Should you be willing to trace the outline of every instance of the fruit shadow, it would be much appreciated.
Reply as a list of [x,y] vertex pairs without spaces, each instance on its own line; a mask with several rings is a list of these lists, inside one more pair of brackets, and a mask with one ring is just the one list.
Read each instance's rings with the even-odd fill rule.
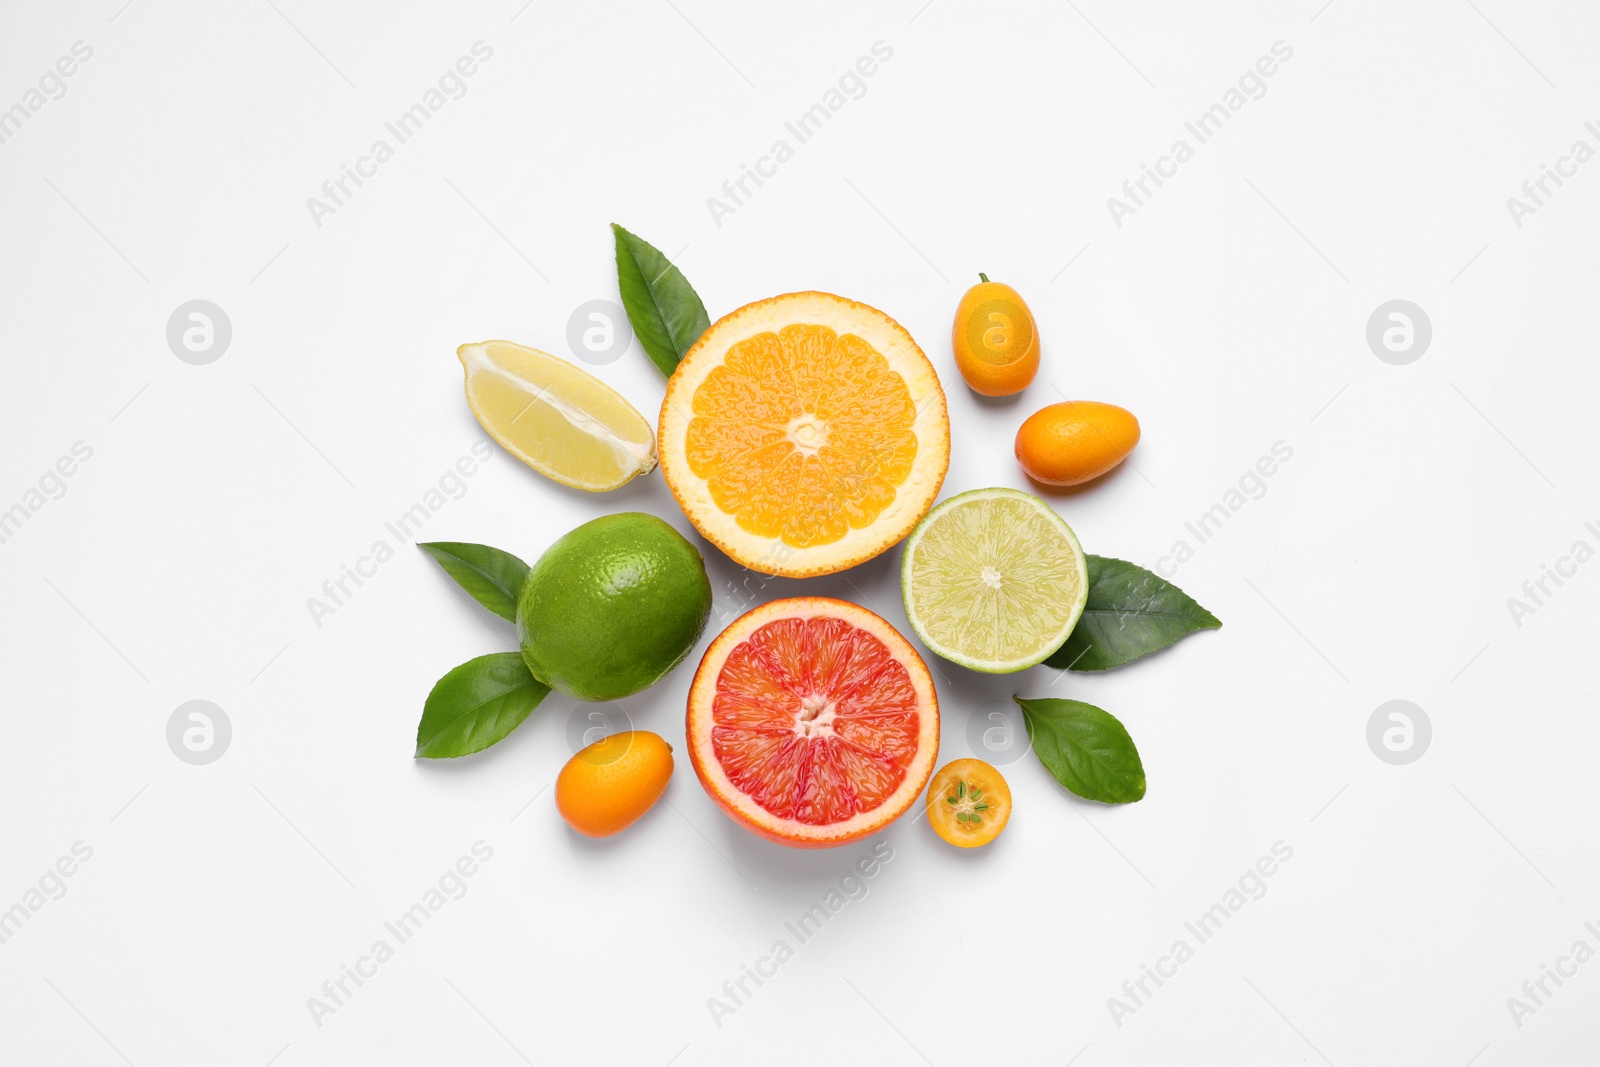
[[[672,810],[672,794],[679,788],[678,777],[675,773],[662,797],[633,823],[621,831],[605,837],[591,837],[576,830],[563,819],[556,810],[552,796],[548,801],[551,819],[560,825],[560,832],[569,854],[590,859],[598,859],[622,851],[638,851],[644,839],[662,832],[662,825],[678,821],[678,817]],[[541,796],[540,803],[546,802],[546,798]]]
[[941,757],[943,761],[970,756],[983,757],[983,752],[974,750],[972,740],[968,736],[970,719],[982,706],[998,701],[1009,703],[1014,695],[1027,696],[1023,682],[1027,672],[1016,674],[990,674],[968,669],[945,660],[923,647],[918,640],[918,650],[933,672],[940,700],[941,726]]
[[797,848],[766,840],[736,824],[719,809],[714,813],[720,825],[707,837],[757,893],[765,897],[798,893],[815,894],[836,885],[840,876],[852,870],[857,860],[871,854],[874,844],[883,839],[898,840],[900,824],[922,810],[920,800],[900,820],[876,834],[846,844],[828,848]]
[[1018,407],[1024,397],[1024,390],[1005,396],[988,396],[969,389],[968,394],[981,407],[1002,410]]
[[499,453],[518,469],[519,478],[527,479],[537,493],[556,492],[576,507],[600,515],[629,511],[655,511],[663,507],[672,509],[666,514],[679,510],[658,468],[635,478],[619,488],[605,492],[593,492],[568,486],[547,477],[496,445]]
[[[915,810],[917,817],[914,829],[919,837],[925,837],[927,850],[935,856],[938,864],[964,867],[997,862],[996,857],[1009,850],[1012,838],[1004,832],[985,845],[974,847],[962,847],[953,845],[938,836],[922,812],[922,806],[919,802]],[[1015,810],[1008,820],[1007,829],[1015,819]],[[911,812],[901,820],[911,819]]]
[[1128,477],[1126,472],[1132,465],[1125,460],[1106,473],[1082,483],[1068,486],[1061,486],[1044,483],[1028,477],[1030,488],[1038,495],[1050,498],[1070,498],[1112,484],[1117,480]]

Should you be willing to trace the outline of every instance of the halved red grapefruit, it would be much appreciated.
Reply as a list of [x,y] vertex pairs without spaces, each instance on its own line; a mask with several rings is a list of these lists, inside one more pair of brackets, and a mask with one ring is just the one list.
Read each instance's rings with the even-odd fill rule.
[[687,738],[691,762],[705,790],[733,819],[755,833],[788,846],[816,848],[845,844],[881,830],[913,805],[931,776],[939,747],[939,719],[936,693],[924,661],[906,639],[875,613],[833,597],[802,597],[774,601],[745,613],[711,643],[694,678],[688,699]]

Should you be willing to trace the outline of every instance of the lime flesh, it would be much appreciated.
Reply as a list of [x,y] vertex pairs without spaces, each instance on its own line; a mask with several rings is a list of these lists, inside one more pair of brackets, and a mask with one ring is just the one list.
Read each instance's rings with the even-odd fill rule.
[[1079,619],[1087,599],[1088,582],[1085,556],[1074,532],[1044,500],[1015,489],[993,488],[966,492],[937,505],[907,539],[902,565],[902,594],[909,623],[923,643],[938,655],[968,668],[989,673],[1008,673],[1023,670],[1044,660],[1064,643]]

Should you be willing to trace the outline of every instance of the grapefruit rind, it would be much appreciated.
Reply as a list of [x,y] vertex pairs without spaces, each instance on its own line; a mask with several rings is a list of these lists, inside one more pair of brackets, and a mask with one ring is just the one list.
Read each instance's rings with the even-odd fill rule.
[[[686,731],[690,760],[705,791],[730,817],[755,834],[789,847],[824,848],[847,844],[882,830],[918,802],[933,772],[939,749],[939,716],[937,694],[926,666],[914,647],[886,621],[872,612],[848,602],[827,597],[807,597],[778,600],[753,609],[734,621],[709,646],[697,670],[689,692]],[[907,671],[916,694],[919,729],[917,751],[897,789],[877,807],[837,823],[817,825],[774,815],[736,787],[724,772],[713,750],[712,713],[719,673],[731,653],[761,627],[778,619],[804,619],[818,617],[838,618],[875,636]]]
[[[656,437],[662,472],[677,502],[700,533],[736,562],[762,574],[799,578],[835,573],[872,559],[903,539],[933,505],[949,466],[950,436],[946,400],[936,372],[909,332],[890,316],[870,306],[829,293],[810,291],[779,295],[744,306],[713,323],[680,362],[668,382]],[[793,324],[823,325],[841,336],[853,333],[873,348],[903,380],[916,413],[913,425],[918,450],[910,473],[896,489],[894,500],[869,523],[830,543],[798,547],[776,537],[753,534],[714,503],[706,480],[693,473],[688,458],[687,440],[695,393],[735,344],[761,333],[776,333]]]

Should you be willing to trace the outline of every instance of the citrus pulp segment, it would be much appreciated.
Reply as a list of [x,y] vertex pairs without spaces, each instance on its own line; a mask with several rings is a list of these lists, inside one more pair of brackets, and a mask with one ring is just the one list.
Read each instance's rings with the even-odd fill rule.
[[830,294],[802,291],[749,304],[712,324],[685,356],[669,380],[658,431],[663,472],[678,503],[702,534],[737,562],[765,574],[801,577],[837,572],[874,557],[903,538],[932,505],[949,464],[949,424],[944,395],[933,367],[906,329],[877,309]]
[[906,811],[925,787],[937,756],[939,733],[937,696],[925,665],[911,644],[878,615],[850,603],[823,597],[781,599],[754,609],[731,623],[707,650],[690,689],[686,728],[691,761],[707,793],[733,818],[754,833],[796,847],[831,847],[875,833]]
[[617,488],[656,466],[655,442],[650,424],[628,401],[594,376],[548,353],[505,341],[461,345],[457,352],[465,372],[467,403],[484,429],[511,453],[546,476],[571,487],[598,492]]
[[921,640],[938,655],[967,667],[994,674],[1021,671],[1042,661],[1063,644],[1079,619],[1087,599],[1088,580],[1085,555],[1073,531],[1047,503],[1030,494],[1012,489],[991,487],[960,494],[935,507],[907,540],[902,565],[902,593],[908,620]]

